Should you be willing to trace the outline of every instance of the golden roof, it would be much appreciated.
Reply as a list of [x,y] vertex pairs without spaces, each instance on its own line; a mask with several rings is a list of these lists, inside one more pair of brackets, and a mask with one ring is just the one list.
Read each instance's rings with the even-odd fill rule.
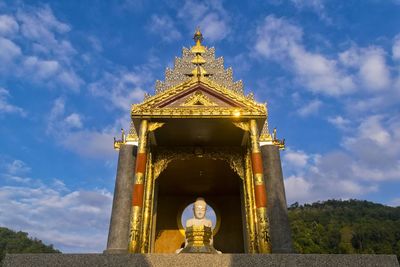
[[242,80],[234,81],[233,78],[232,68],[225,69],[223,57],[215,58],[215,50],[213,47],[209,48],[202,44],[203,36],[199,28],[197,29],[193,38],[196,44],[190,48],[182,48],[182,57],[176,57],[173,68],[166,68],[164,81],[156,81],[155,91],[154,95],[146,95],[144,100],[140,103],[132,105],[131,112],[132,121],[129,139],[136,139],[135,125],[143,118],[227,118],[231,117],[250,118],[256,118],[261,128],[265,121],[264,129],[261,132],[260,140],[271,142],[275,140],[269,132],[267,119],[268,115],[266,103],[260,103],[256,102],[252,93],[245,95]]

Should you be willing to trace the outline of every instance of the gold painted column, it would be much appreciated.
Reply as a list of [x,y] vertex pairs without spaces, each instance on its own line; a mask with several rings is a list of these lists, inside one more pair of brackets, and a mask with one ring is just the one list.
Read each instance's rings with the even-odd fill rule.
[[146,170],[147,152],[147,143],[148,121],[144,119],[141,122],[139,133],[138,150],[136,161],[135,176],[135,183],[133,189],[132,201],[131,214],[130,229],[129,246],[129,253],[138,253],[140,248],[139,249],[140,234],[142,217],[142,212],[144,189],[144,178]]
[[140,250],[141,253],[150,253],[151,248],[150,247],[150,240],[151,220],[153,215],[152,210],[154,191],[154,184],[152,156],[150,151],[148,154],[147,167],[145,182],[145,188],[143,210],[142,226],[141,231],[142,235],[141,239]]
[[257,233],[259,248],[259,253],[271,253],[271,248],[269,230],[269,223],[267,215],[267,196],[266,187],[264,181],[263,168],[263,164],[261,152],[259,142],[259,137],[257,125],[256,121],[252,118],[249,122],[250,130],[252,167],[254,180],[254,188],[256,208],[257,224]]
[[251,152],[247,151],[245,155],[245,175],[243,184],[244,188],[246,216],[247,226],[246,226],[248,242],[247,247],[248,245],[248,253],[257,253],[258,247],[256,235],[256,231],[255,227],[256,227],[255,213],[254,192],[254,187],[252,174],[252,170],[251,163],[252,165],[251,156]]

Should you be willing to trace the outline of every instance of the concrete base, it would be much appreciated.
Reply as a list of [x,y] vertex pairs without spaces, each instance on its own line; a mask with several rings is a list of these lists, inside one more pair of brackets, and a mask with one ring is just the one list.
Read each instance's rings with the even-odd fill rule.
[[88,267],[95,266],[97,267],[108,266],[205,266],[209,267],[214,266],[287,266],[310,267],[314,266],[337,267],[343,266],[350,267],[355,266],[370,267],[374,266],[399,267],[399,264],[395,255],[367,255],[317,254],[232,254],[222,254],[218,255],[212,254],[123,254],[118,255],[102,254],[7,254],[3,263],[4,267],[16,266],[21,267],[29,266],[52,267],[83,266]]

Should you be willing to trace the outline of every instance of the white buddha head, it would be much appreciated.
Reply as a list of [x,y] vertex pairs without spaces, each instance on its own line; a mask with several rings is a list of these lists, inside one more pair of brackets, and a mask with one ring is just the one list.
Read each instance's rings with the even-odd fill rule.
[[193,210],[195,218],[197,219],[201,219],[205,218],[206,213],[207,205],[204,199],[202,198],[197,198],[193,206]]

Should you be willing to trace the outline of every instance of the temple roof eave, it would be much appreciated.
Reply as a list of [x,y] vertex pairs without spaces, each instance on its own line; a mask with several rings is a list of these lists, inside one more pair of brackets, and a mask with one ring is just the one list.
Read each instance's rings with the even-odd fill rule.
[[[185,116],[194,115],[195,114],[186,111],[191,110],[185,107],[179,108],[157,108],[157,105],[174,96],[182,92],[198,86],[203,86],[212,90],[221,95],[234,101],[240,105],[240,107],[207,107],[208,111],[204,113],[212,115],[214,110],[214,114],[227,115],[233,115],[230,113],[237,113],[237,109],[244,115],[252,116],[253,115],[266,117],[268,114],[267,109],[265,104],[258,103],[252,99],[242,95],[240,95],[216,83],[205,77],[193,77],[182,83],[172,87],[156,95],[149,97],[139,104],[132,105],[131,112],[132,118],[147,115],[177,115],[184,114]],[[205,110],[204,108],[195,108],[196,111]]]

